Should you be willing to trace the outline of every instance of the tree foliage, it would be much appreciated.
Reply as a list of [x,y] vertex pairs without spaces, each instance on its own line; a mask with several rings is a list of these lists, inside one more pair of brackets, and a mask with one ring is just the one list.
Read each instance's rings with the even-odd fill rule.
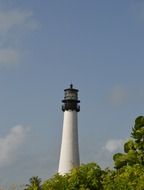
[[137,164],[139,164],[144,165],[144,116],[138,116],[140,117],[136,118],[134,127],[132,129],[131,135],[131,139],[128,140],[124,145],[124,154],[120,153],[115,154],[113,157],[115,164],[115,168],[119,169],[124,166],[128,165],[131,166]]
[[58,190],[89,190],[91,189],[96,190],[100,190],[101,182],[101,177],[102,171],[100,167],[95,163],[91,163],[84,165],[84,164],[82,165],[78,168],[74,168],[70,173],[63,176],[62,176],[58,174],[56,175],[52,178],[44,182],[43,186],[43,190],[49,190],[47,189],[53,190],[57,189]]
[[110,171],[106,173],[103,179],[103,186],[104,190],[138,190],[143,190],[144,188],[144,167],[138,164],[136,164],[132,166],[125,166],[119,170],[114,171]]
[[26,184],[26,186],[24,190],[42,190],[41,185],[41,180],[38,176],[34,177],[36,176],[33,177],[29,179],[29,184]]

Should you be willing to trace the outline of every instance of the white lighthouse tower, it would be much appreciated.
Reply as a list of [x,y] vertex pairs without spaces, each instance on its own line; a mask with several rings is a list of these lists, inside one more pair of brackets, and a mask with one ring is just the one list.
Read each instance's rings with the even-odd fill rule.
[[80,163],[79,158],[79,154],[78,135],[78,125],[77,112],[81,111],[80,110],[80,106],[77,104],[81,101],[78,100],[78,90],[73,88],[73,87],[72,83],[69,88],[64,90],[65,93],[64,100],[62,100],[63,104],[62,106],[62,110],[64,113],[63,127],[62,140],[60,156],[59,167],[58,172],[63,175],[70,172],[71,169],[75,167],[78,167]]

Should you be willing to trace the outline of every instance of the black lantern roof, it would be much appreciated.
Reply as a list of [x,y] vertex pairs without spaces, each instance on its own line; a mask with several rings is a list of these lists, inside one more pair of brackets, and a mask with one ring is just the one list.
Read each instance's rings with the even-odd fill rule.
[[81,101],[79,100],[78,99],[78,89],[74,89],[72,84],[70,84],[70,87],[64,90],[65,94],[64,92],[64,99],[61,101],[65,104],[62,106],[62,109],[63,111],[68,110],[74,110],[78,111],[80,110],[80,106],[77,104]]

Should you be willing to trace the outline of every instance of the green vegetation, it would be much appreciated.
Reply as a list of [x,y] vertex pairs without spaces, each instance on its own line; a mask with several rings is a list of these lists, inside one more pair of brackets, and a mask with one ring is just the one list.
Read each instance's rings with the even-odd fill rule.
[[42,183],[38,177],[34,177],[30,179],[30,184],[26,184],[25,190],[144,190],[144,117],[140,116],[135,120],[135,124],[133,128],[132,127],[131,137],[124,145],[124,153],[118,153],[113,156],[114,164],[114,170],[107,169],[103,170],[95,163],[83,164],[78,168],[74,168],[70,173],[63,176],[57,174],[51,178]]
[[98,190],[101,185],[101,178],[102,172],[100,168],[97,164],[93,163],[89,163],[91,164],[83,165],[82,165],[78,168],[73,169],[70,174],[68,174],[63,176],[56,174],[53,178],[48,180],[43,183],[42,188],[44,190],[50,189],[51,190],[56,190],[54,189],[61,190],[82,190],[86,190],[84,189],[90,190],[88,189]]
[[132,139],[128,140],[124,145],[124,154],[118,153],[113,156],[113,158],[115,162],[115,168],[119,169],[123,167],[124,166],[128,166],[126,165],[132,166],[136,164],[141,164],[139,165],[144,166],[144,118],[142,115],[135,120],[135,124],[133,128],[132,127],[132,131],[131,135]]
[[29,182],[31,183],[27,184],[26,183],[26,188],[23,190],[42,190],[41,185],[41,179],[37,176],[35,177],[33,177],[29,179]]

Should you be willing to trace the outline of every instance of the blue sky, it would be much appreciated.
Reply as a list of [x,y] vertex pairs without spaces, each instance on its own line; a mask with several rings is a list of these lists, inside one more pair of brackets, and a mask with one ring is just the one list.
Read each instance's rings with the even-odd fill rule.
[[101,1],[95,0],[88,1],[86,0],[72,1],[60,0],[50,0],[46,1],[34,0],[25,1],[19,0],[0,0],[0,113],[0,184],[4,186],[15,183],[20,184],[26,183],[31,176],[38,176],[45,179],[57,172],[61,139],[63,116],[61,109],[61,101],[63,98],[63,90],[73,83],[75,87],[79,89],[79,97],[81,101],[81,111],[79,114],[79,134],[80,154],[81,162],[84,163],[95,161],[102,167],[112,166],[112,156],[115,152],[122,151],[122,144],[129,137],[135,118],[139,115],[143,115],[144,85],[143,86],[144,76],[144,39],[143,35],[144,31],[144,2],[141,0],[120,0],[122,1],[108,0]]

